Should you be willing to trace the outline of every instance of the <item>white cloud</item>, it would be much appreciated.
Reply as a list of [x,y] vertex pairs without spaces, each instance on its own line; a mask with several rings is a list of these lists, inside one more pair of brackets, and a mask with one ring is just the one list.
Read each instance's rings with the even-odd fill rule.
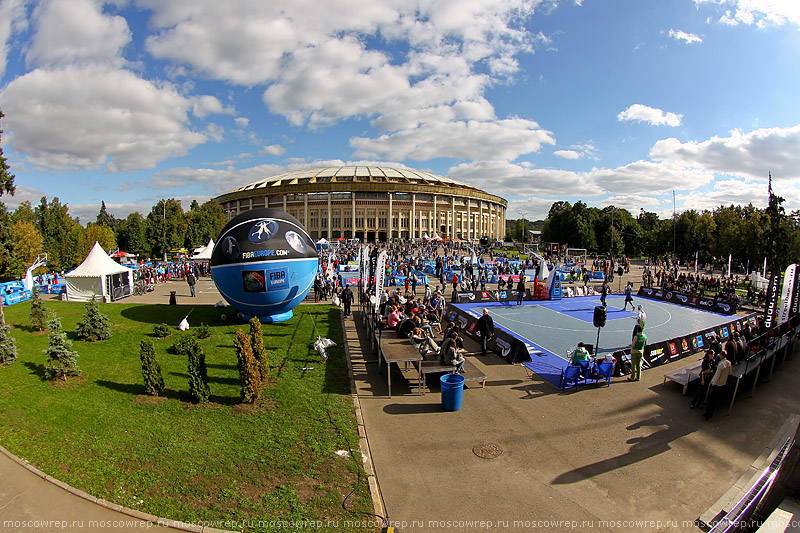
[[283,155],[286,151],[284,147],[278,144],[274,144],[272,145],[266,146],[258,152],[258,155],[268,155],[279,156]]
[[[492,119],[495,112],[482,96],[490,83],[510,80],[520,69],[516,56],[552,43],[547,35],[526,32],[524,24],[543,0],[423,0],[411,4],[389,0],[345,0],[333,3],[316,3],[311,9],[306,3],[284,0],[251,4],[244,9],[228,3],[199,4],[188,0],[142,0],[138,3],[152,10],[151,24],[158,32],[147,39],[147,48],[154,56],[178,63],[206,76],[246,86],[265,85],[264,100],[272,112],[284,116],[297,126],[307,121],[313,127],[323,126],[347,117],[376,117],[376,127],[391,131],[410,128],[413,117],[403,120],[400,116],[422,110],[454,114],[446,119]],[[402,54],[374,48],[372,41],[378,39],[391,50],[408,47]]]
[[527,163],[516,164],[506,161],[497,161],[487,160],[459,164],[449,169],[447,176],[502,196],[534,195],[539,196],[563,196],[566,190],[571,194],[577,194],[593,196],[604,192],[593,183],[589,182],[579,173],[555,169],[538,169]]
[[676,30],[670,29],[668,35],[672,38],[679,41],[683,41],[688,44],[697,43],[702,43],[702,38],[694,34],[685,32],[681,30]]
[[646,122],[652,125],[665,125],[675,127],[679,126],[683,115],[677,114],[670,112],[664,112],[663,110],[640,104],[634,104],[617,115],[618,121],[631,121]]
[[245,117],[235,117],[234,121],[236,125],[242,128],[247,128],[249,125],[249,119]]
[[192,105],[192,113],[196,116],[201,118],[213,113],[214,114],[234,114],[235,110],[231,107],[223,106],[221,102],[216,97],[208,95],[199,95],[190,98]]
[[558,150],[553,152],[553,154],[559,157],[566,159],[570,159],[572,160],[581,158],[581,154],[576,151],[572,150]]
[[758,129],[745,134],[735,129],[728,138],[715,136],[703,142],[682,142],[674,138],[660,140],[650,149],[650,158],[674,165],[703,168],[711,172],[754,178],[763,178],[771,170],[774,180],[797,180],[800,176],[800,125],[789,128],[772,128]]
[[187,115],[192,103],[168,85],[158,86],[123,70],[92,68],[37,69],[12,81],[0,93],[0,106],[6,114],[5,124],[8,143],[17,151],[28,155],[26,160],[39,167],[93,169],[104,167],[109,172],[150,168],[165,159],[186,154],[191,148],[206,141],[206,136],[190,130]]
[[639,214],[641,209],[647,211],[651,211],[662,203],[658,198],[651,196],[633,194],[610,196],[604,199],[598,204],[601,208],[611,206],[618,208],[628,210],[636,218]]
[[780,25],[789,24],[800,25],[800,3],[795,0],[694,0],[696,4],[715,4],[729,9],[721,16],[720,21],[727,24],[734,25],[740,23],[748,25],[757,24],[760,28],[769,25]]
[[131,32],[124,17],[106,15],[101,12],[102,6],[93,0],[49,0],[39,5],[34,11],[36,30],[31,47],[26,56],[28,63],[42,67],[53,67],[83,63],[97,63],[116,66],[122,66],[121,50],[131,41]]
[[48,196],[45,192],[39,189],[20,184],[19,183],[15,185],[15,192],[13,196],[4,194],[2,197],[2,201],[10,211],[15,210],[23,201],[29,201],[34,208],[43,196]]
[[351,138],[350,145],[355,149],[354,157],[381,158],[422,161],[440,157],[463,159],[492,159],[511,160],[516,159],[519,155],[538,151],[542,144],[555,144],[551,131],[540,129],[536,122],[519,118],[512,118],[488,122],[476,121],[458,121],[431,123],[425,123],[416,128],[383,135],[377,138]]
[[13,35],[27,28],[27,20],[25,17],[26,6],[27,2],[24,0],[6,0],[0,3],[0,79],[4,75],[7,62],[7,58],[9,50],[9,42]]

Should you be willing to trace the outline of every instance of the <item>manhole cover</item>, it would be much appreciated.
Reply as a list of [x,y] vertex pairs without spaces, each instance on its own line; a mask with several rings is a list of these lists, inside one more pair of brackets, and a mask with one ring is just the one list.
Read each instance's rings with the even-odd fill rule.
[[503,449],[499,445],[490,443],[481,443],[481,444],[474,446],[472,450],[475,455],[481,458],[488,459],[493,459],[499,457],[503,453]]

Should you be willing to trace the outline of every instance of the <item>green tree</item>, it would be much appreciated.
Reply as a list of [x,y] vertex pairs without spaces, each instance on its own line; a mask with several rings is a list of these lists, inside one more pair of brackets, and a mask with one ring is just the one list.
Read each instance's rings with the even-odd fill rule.
[[96,218],[96,225],[104,225],[112,230],[115,228],[116,222],[114,216],[109,213],[106,208],[104,201],[101,201],[101,207],[99,212]]
[[70,217],[68,205],[62,205],[57,197],[48,202],[47,197],[42,197],[39,204],[35,209],[38,229],[43,239],[44,250],[48,255],[49,266],[54,269],[69,268],[78,264],[63,264],[63,259],[66,251],[72,251],[66,237],[79,224]]
[[236,349],[241,386],[241,398],[243,403],[253,403],[258,400],[261,388],[261,379],[259,373],[259,365],[254,356],[250,338],[241,328],[236,333],[234,339],[234,345]]
[[[15,191],[14,181],[15,177],[10,171],[10,167],[7,163],[7,159],[4,157],[2,148],[0,145],[0,197],[4,194],[9,194],[13,195]],[[0,109],[0,120],[5,116]],[[2,129],[0,129],[0,144],[1,146],[2,134]]]
[[10,326],[3,323],[4,324],[0,324],[0,364],[8,365],[16,361],[17,357],[17,350],[15,340],[11,335],[11,330]]
[[188,363],[189,385],[189,392],[194,402],[201,403],[207,401],[210,395],[208,380],[207,369],[205,361],[205,355],[197,339],[192,336],[186,336]]
[[115,229],[115,240],[120,249],[130,253],[136,254],[142,257],[151,255],[152,247],[148,243],[146,233],[146,223],[144,218],[139,212],[135,212],[128,215],[128,217],[117,222]]
[[258,318],[255,317],[249,320],[251,344],[254,356],[258,366],[258,370],[262,384],[265,384],[269,376],[269,366],[266,349],[264,345],[261,324]]
[[42,351],[48,356],[48,360],[45,370],[45,375],[48,379],[55,380],[57,379],[66,381],[69,376],[74,376],[81,373],[77,363],[78,353],[71,350],[73,344],[66,338],[66,334],[62,331],[60,318],[54,318],[48,322],[49,334],[49,343],[48,348]]
[[160,366],[157,360],[153,342],[149,339],[143,339],[140,343],[140,357],[142,364],[142,372],[145,390],[146,394],[157,397],[164,388],[164,382]]
[[35,286],[32,291],[30,314],[30,324],[31,328],[35,328],[40,332],[44,330],[50,320],[50,315],[39,295],[38,289]]
[[87,249],[83,255],[84,259],[96,242],[100,244],[107,253],[117,247],[114,232],[112,228],[104,224],[98,224],[88,223],[85,229]]
[[146,235],[151,254],[155,257],[162,257],[171,249],[179,248],[184,245],[187,226],[185,215],[179,201],[174,199],[160,200],[151,210],[146,219]]
[[81,322],[77,324],[76,331],[77,338],[89,342],[95,342],[110,339],[112,335],[110,321],[108,317],[100,312],[98,305],[93,296],[91,301],[86,303],[86,310]]
[[[38,230],[34,224],[30,222],[21,220],[14,223],[12,228],[15,243],[13,261],[10,273],[12,276],[20,278],[24,276],[28,268],[34,263],[38,256],[42,252],[43,244],[43,240]],[[36,270],[44,270],[44,267],[42,267]]]
[[[12,218],[4,204],[0,202],[0,281],[12,279],[16,279],[12,272],[13,268],[15,242],[14,238]],[[0,315],[2,308],[2,299],[0,299]]]
[[28,222],[36,224],[36,214],[34,210],[31,205],[30,201],[26,200],[20,204],[14,212],[12,216],[12,221],[17,222],[21,221]]
[[210,200],[199,206],[196,201],[192,202],[190,210],[186,215],[187,228],[186,233],[186,237],[184,245],[188,248],[193,248],[206,245],[211,238],[216,239],[226,222],[225,216],[221,206],[215,200]]
[[70,230],[65,237],[63,251],[59,263],[60,268],[68,270],[76,267],[82,263],[90,249],[85,229],[77,223]]
[[767,229],[764,235],[765,241],[765,251],[767,258],[768,265],[772,265],[769,270],[783,270],[789,257],[790,243],[790,224],[786,215],[785,210],[782,205],[785,199],[773,193],[770,173],[769,184],[769,199],[768,206],[764,212],[767,218],[768,224]]

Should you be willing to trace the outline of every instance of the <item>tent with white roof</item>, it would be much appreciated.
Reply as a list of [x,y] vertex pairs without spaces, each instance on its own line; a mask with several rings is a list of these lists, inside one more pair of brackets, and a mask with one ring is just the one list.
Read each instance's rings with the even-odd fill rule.
[[90,301],[93,297],[101,301],[108,302],[129,296],[132,292],[133,282],[132,272],[129,268],[122,266],[109,257],[97,241],[83,262],[75,269],[65,275],[67,300],[74,301]]
[[208,243],[206,247],[196,250],[194,255],[191,258],[191,260],[197,260],[204,261],[202,260],[210,261],[211,257],[215,244],[212,237]]

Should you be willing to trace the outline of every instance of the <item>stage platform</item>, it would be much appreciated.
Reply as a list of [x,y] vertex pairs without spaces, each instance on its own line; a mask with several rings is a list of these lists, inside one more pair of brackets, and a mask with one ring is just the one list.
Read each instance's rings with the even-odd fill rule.
[[[598,331],[592,324],[594,307],[600,305],[600,296],[587,296],[551,301],[526,302],[518,306],[513,302],[491,303],[487,302],[454,304],[457,308],[474,316],[480,316],[484,307],[488,308],[496,326],[523,342],[528,348],[535,372],[557,386],[563,368],[568,364],[568,353],[580,342],[595,345]],[[642,305],[647,315],[645,330],[650,345],[719,326],[729,322],[733,317],[680,306],[665,302],[634,297],[635,305]],[[607,300],[607,324],[600,330],[599,353],[613,352],[630,347],[633,328],[636,324],[637,312],[623,309],[625,295],[608,295]]]

